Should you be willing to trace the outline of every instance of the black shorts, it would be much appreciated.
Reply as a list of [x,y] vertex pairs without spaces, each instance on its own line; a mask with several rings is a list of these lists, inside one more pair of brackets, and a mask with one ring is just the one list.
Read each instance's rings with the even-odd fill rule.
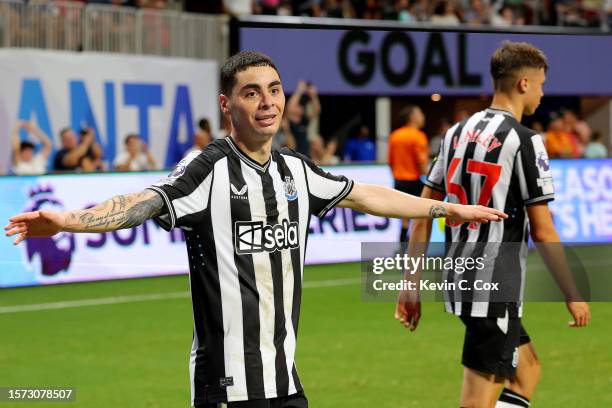
[[303,392],[299,392],[299,393],[288,396],[270,399],[243,401],[224,403],[208,403],[201,405],[196,405],[196,408],[308,408],[308,402]]
[[395,180],[394,188],[402,192],[416,196],[420,196],[424,185],[423,184],[420,179],[415,180]]
[[529,343],[530,339],[519,318],[494,318],[472,317],[460,317],[466,327],[462,359],[462,363],[465,367],[486,373],[493,374],[499,377],[509,379],[514,377],[518,363],[519,346]]

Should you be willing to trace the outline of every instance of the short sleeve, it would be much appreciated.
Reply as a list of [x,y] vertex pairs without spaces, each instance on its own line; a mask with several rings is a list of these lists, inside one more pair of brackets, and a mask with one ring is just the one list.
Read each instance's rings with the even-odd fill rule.
[[542,138],[538,133],[522,141],[521,145],[516,157],[516,162],[515,169],[519,182],[522,199],[525,205],[550,201],[554,199],[554,191],[552,175],[548,155]]
[[168,211],[161,216],[154,219],[162,228],[169,231],[177,226],[182,228],[189,229],[194,225],[202,221],[204,212],[208,205],[213,173],[213,165],[204,152],[195,151],[190,153],[181,160],[170,174],[148,188],[158,193],[162,198]]
[[324,217],[332,208],[349,195],[353,187],[353,181],[343,176],[333,175],[323,170],[309,159],[298,153],[292,152],[292,155],[297,155],[302,160],[309,191],[310,213],[315,215],[320,218]]
[[443,156],[444,149],[443,147],[444,139],[440,144],[439,153],[434,159],[430,167],[430,169],[424,184],[435,190],[445,193],[445,172]]

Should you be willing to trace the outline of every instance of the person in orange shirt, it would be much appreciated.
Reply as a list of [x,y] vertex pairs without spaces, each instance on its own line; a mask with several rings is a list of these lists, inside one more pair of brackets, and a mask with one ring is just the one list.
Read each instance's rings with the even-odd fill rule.
[[580,154],[577,141],[573,134],[565,130],[562,118],[556,115],[552,115],[545,141],[546,149],[550,158],[575,158],[580,157]]
[[[423,184],[419,177],[427,173],[428,161],[428,141],[425,133],[421,130],[425,123],[425,116],[422,110],[416,105],[410,105],[401,112],[405,119],[405,125],[402,127],[392,132],[389,138],[388,161],[392,171],[395,182],[395,189],[416,196],[420,196]],[[404,243],[408,240],[407,234],[409,225],[409,219],[403,219],[399,242]]]

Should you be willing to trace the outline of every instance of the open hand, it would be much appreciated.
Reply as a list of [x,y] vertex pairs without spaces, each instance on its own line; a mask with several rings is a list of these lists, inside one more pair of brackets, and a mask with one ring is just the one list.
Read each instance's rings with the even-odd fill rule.
[[9,219],[9,224],[4,227],[7,237],[18,235],[13,244],[17,245],[28,237],[47,237],[52,236],[60,232],[63,224],[63,217],[60,213],[48,211],[33,211],[19,214]]
[[501,221],[509,216],[500,210],[479,205],[465,205],[453,204],[448,207],[448,212],[447,217],[451,219],[454,222],[470,222],[487,223],[491,221]]

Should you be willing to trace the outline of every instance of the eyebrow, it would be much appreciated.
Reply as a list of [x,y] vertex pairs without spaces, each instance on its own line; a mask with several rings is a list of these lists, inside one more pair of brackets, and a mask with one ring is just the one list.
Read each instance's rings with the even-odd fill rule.
[[[241,88],[241,91],[248,89],[254,89],[258,90],[262,88],[261,87],[259,84],[254,83],[250,83],[245,85]],[[268,88],[281,85],[281,83],[279,80],[275,80],[268,85]]]

